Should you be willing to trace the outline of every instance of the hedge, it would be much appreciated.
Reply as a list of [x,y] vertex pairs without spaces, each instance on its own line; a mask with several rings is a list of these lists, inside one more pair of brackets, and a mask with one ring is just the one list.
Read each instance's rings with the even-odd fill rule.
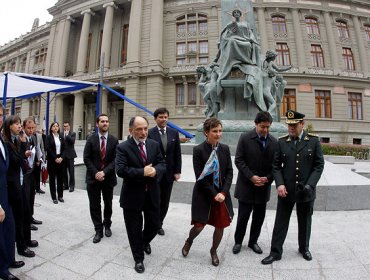
[[370,148],[369,146],[361,145],[341,144],[323,143],[321,143],[321,145],[324,155],[340,155],[344,156],[349,155],[355,156],[355,158],[361,158],[368,157]]

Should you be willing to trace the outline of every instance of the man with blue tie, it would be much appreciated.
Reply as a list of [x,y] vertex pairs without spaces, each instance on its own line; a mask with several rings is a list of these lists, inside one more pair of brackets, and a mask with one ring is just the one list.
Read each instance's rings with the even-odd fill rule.
[[273,136],[269,134],[269,130],[272,123],[272,116],[267,112],[260,111],[255,118],[255,129],[241,135],[237,147],[235,157],[235,163],[239,171],[234,195],[238,200],[239,207],[238,210],[238,217],[236,229],[234,237],[235,243],[233,250],[233,254],[238,254],[241,249],[249,218],[252,212],[253,212],[248,245],[255,253],[262,254],[262,250],[257,243],[265,217],[266,209],[266,205],[270,198],[271,184],[273,180],[272,169],[273,156],[277,148],[277,141]]
[[163,222],[168,211],[172,189],[174,181],[178,181],[180,179],[182,162],[180,142],[178,132],[167,125],[169,116],[169,111],[165,108],[158,108],[154,113],[154,118],[157,125],[148,131],[148,137],[156,141],[160,144],[160,150],[166,162],[166,172],[161,181],[160,182],[160,213],[161,227],[158,231],[158,235],[164,235],[165,233],[163,229]]

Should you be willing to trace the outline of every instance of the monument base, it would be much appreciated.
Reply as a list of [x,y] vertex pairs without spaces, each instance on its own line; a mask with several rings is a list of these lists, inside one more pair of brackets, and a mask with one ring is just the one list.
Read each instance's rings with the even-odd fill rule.
[[[253,120],[221,120],[223,128],[222,138],[221,142],[230,146],[237,146],[238,141],[241,134],[245,132],[249,131],[255,128],[255,124]],[[277,138],[284,135],[288,133],[287,127],[283,124],[278,122],[273,122],[270,128],[270,134]],[[203,123],[197,127],[197,129],[195,138],[195,142],[198,144],[204,141],[205,137],[203,133]]]

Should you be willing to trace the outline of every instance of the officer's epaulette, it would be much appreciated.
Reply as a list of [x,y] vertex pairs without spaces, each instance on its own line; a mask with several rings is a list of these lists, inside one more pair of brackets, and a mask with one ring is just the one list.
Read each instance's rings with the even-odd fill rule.
[[277,139],[283,139],[289,137],[289,134],[287,134],[285,135],[281,136]]
[[315,137],[319,137],[319,135],[318,134],[310,133],[306,133],[310,136]]

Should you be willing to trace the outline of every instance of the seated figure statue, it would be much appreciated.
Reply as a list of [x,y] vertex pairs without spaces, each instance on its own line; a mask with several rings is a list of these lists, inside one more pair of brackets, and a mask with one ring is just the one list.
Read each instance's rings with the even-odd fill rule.
[[[253,94],[258,95],[258,91],[260,71],[260,67],[258,67],[259,61],[259,45],[255,38],[253,33],[245,21],[239,21],[242,14],[240,10],[235,10],[231,13],[235,19],[235,21],[229,23],[225,26],[220,35],[219,48],[217,55],[214,61],[218,63],[220,67],[220,73],[218,79],[218,85],[217,89],[219,94],[222,92],[221,81],[227,78],[230,73],[233,69],[238,69],[246,75],[244,89],[244,98],[250,100]],[[260,109],[264,110],[263,105]],[[255,98],[260,99],[257,95]]]
[[276,52],[267,50],[265,59],[262,64],[263,89],[263,97],[265,101],[267,108],[268,112],[273,116],[278,117],[279,113],[277,110],[277,104],[280,104],[283,94],[286,83],[283,79],[281,75],[278,75],[278,73],[290,70],[292,67],[291,65],[283,67],[279,67],[273,63],[277,56]]
[[217,94],[217,80],[219,73],[218,74],[219,68],[216,63],[212,63],[206,68],[203,66],[198,66],[196,71],[201,74],[198,85],[200,90],[200,92],[207,107],[205,111],[206,118],[213,117],[217,117],[217,115],[220,110],[220,95]]

